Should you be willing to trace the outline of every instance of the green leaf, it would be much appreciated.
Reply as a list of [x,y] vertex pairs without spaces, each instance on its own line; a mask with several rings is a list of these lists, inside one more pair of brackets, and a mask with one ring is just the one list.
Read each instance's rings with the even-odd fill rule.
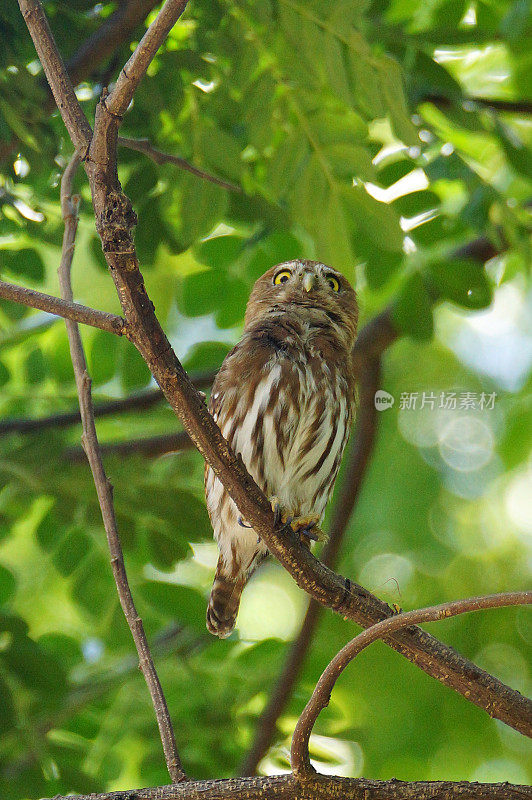
[[16,587],[16,579],[12,572],[6,567],[0,564],[0,605],[7,603],[14,595]]
[[347,213],[350,217],[353,225],[362,230],[365,235],[378,247],[383,250],[390,251],[402,252],[404,236],[399,223],[399,217],[391,206],[376,200],[372,197],[361,187],[356,186],[347,188],[341,190],[342,200]]
[[431,264],[429,268],[429,274],[435,288],[443,297],[468,308],[477,309],[488,307],[492,300],[492,290],[485,272],[483,264],[470,260],[449,259],[445,261],[439,261]]
[[0,249],[0,270],[8,272],[15,276],[25,278],[31,283],[42,283],[45,276],[45,268],[43,260],[37,250],[32,248],[23,248],[19,249]]
[[[124,186],[124,192],[134,203],[145,199],[158,183],[158,175],[156,166],[148,160],[144,160],[140,166],[134,169]],[[145,158],[141,154],[138,158]]]
[[218,370],[229,350],[229,346],[220,342],[211,342],[205,341],[194,346],[184,362],[185,369],[189,372],[200,372],[214,370]]
[[8,734],[14,730],[16,725],[16,714],[11,691],[2,676],[0,674],[0,734],[3,735]]
[[58,545],[53,554],[53,563],[61,574],[65,576],[72,574],[83,560],[92,547],[91,541],[85,530],[78,525],[67,530],[65,535],[59,540]]
[[399,330],[418,340],[429,340],[433,334],[433,321],[431,300],[421,277],[418,273],[414,273],[404,283],[395,302],[393,312],[393,321]]
[[25,362],[24,368],[25,370],[26,379],[30,385],[35,385],[42,382],[45,378],[47,374],[47,367],[43,353],[40,347],[37,347],[31,350]]
[[341,44],[335,36],[327,30],[324,34],[323,53],[324,51],[324,60],[329,84],[331,88],[346,105],[351,105],[352,99],[348,75],[345,67],[343,48]]
[[119,354],[122,344],[117,337],[104,331],[97,331],[93,338],[90,349],[89,358],[89,370],[93,384],[96,386],[106,383],[112,379],[116,373]]
[[129,342],[123,341],[123,352],[120,367],[120,375],[122,386],[126,392],[143,388],[149,385],[152,378],[151,374],[143,358],[136,348]]
[[227,191],[213,184],[188,174],[183,179],[183,186],[179,208],[181,216],[181,225],[180,238],[185,249],[198,239],[209,234],[216,224],[220,222],[227,206]]
[[139,593],[144,600],[151,605],[157,612],[165,614],[192,629],[203,633],[205,629],[205,621],[206,601],[202,595],[194,589],[184,586],[161,582],[147,582],[139,586]]
[[399,139],[409,146],[419,145],[419,137],[417,131],[410,118],[403,89],[403,74],[397,62],[388,56],[382,56],[378,63],[378,68],[385,106],[395,133]]
[[362,146],[353,145],[342,143],[336,143],[325,147],[324,153],[336,176],[341,179],[349,179],[358,178],[364,181],[372,181],[376,180],[376,170],[372,162],[372,158],[367,149]]
[[10,381],[10,372],[3,362],[0,361],[0,386],[3,386]]
[[195,258],[201,263],[216,269],[217,268],[225,269],[230,266],[237,260],[243,249],[246,240],[242,237],[234,235],[220,236],[212,237],[200,243],[194,250]]
[[73,598],[94,617],[99,618],[108,610],[110,603],[115,601],[116,589],[112,576],[111,567],[107,557],[100,553],[93,550],[88,555],[76,571],[72,591]]
[[499,120],[496,120],[496,130],[499,135],[502,146],[510,164],[518,174],[532,180],[532,149],[525,146],[516,133],[508,126],[503,125]]

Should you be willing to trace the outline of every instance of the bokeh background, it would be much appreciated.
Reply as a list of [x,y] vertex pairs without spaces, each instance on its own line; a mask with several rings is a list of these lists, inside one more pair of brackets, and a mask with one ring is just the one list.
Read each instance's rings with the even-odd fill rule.
[[[357,285],[363,324],[393,300],[395,324],[402,335],[384,357],[382,385],[395,402],[380,414],[376,448],[343,546],[340,570],[382,597],[407,609],[470,595],[528,588],[532,553],[531,378],[532,352],[529,203],[532,197],[530,15],[527,0],[395,0],[212,2],[197,0],[176,26],[142,82],[123,126],[124,135],[142,137],[239,186],[242,193],[221,188],[170,165],[157,166],[143,155],[121,148],[120,178],[139,215],[136,241],[149,294],[180,358],[192,374],[216,369],[240,334],[246,299],[255,278],[274,263],[298,256],[318,258],[340,269]],[[14,432],[8,420],[41,418],[77,407],[63,321],[2,301],[0,314],[0,795],[7,799],[167,783],[154,716],[111,576],[104,533],[88,467],[79,456],[79,425]],[[132,590],[149,635],[187,772],[199,778],[237,775],[271,688],[304,613],[307,600],[277,563],[267,563],[245,590],[236,632],[227,642],[208,637],[203,623],[216,556],[202,494],[202,459],[193,451],[149,457],[140,455],[136,439],[180,430],[170,410],[162,403],[100,419],[98,429],[102,443],[131,442],[128,454],[106,455]],[[532,777],[532,752],[528,741],[434,681],[379,643],[357,658],[342,677],[315,729],[311,753],[319,770],[370,778],[504,780],[527,783]],[[56,294],[61,235],[58,180],[72,149],[43,85],[41,71],[15,2],[0,8],[0,267],[2,278]],[[531,692],[532,621],[527,609],[507,609],[458,618],[429,627],[432,632],[521,692]],[[96,403],[153,390],[147,369],[132,345],[103,332],[83,329]],[[323,667],[357,627],[325,611],[289,707],[279,720],[276,743],[261,763],[262,774],[286,770],[291,730]],[[119,313],[117,297],[96,239],[87,183],[80,173],[81,217],[74,267],[75,298],[91,306]],[[43,3],[66,59],[127,3],[53,0]],[[144,21],[107,56],[95,53],[76,90],[90,119],[103,84],[112,80],[145,28]],[[456,393],[456,408],[440,408],[440,396]],[[404,395],[418,394],[416,408],[404,408]],[[421,408],[423,391],[437,399]]]

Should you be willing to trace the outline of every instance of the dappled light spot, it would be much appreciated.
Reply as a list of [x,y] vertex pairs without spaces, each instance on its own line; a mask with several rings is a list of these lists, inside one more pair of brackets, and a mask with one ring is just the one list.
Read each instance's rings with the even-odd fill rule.
[[241,639],[257,641],[273,637],[289,641],[296,634],[305,603],[305,598],[285,571],[272,564],[259,570],[245,588],[237,622],[237,629]]
[[495,675],[504,682],[510,685],[528,697],[531,689],[529,666],[525,657],[517,648],[502,642],[491,642],[481,649],[474,657],[475,663],[488,672]]
[[528,785],[528,774],[524,765],[515,760],[507,758],[499,758],[482,762],[469,778],[473,781],[484,782],[499,782],[506,781],[512,783]]
[[532,538],[532,470],[517,475],[510,483],[505,494],[505,503],[507,512],[512,522],[518,527],[519,531]]
[[[358,742],[314,734],[310,736],[309,749],[312,765],[321,774],[355,777],[361,776],[364,766],[364,753]],[[265,775],[284,774],[290,772],[289,748],[288,744],[272,748],[266,757],[260,762],[259,773]]]
[[467,472],[478,470],[490,461],[494,448],[494,441],[492,432],[488,424],[477,417],[462,415],[450,420],[440,433],[438,445],[440,454],[444,461],[455,470]]
[[392,597],[395,602],[400,603],[402,594],[407,591],[409,583],[414,573],[414,567],[410,559],[396,553],[382,553],[371,558],[362,568],[359,575],[359,583],[380,595],[386,595]]

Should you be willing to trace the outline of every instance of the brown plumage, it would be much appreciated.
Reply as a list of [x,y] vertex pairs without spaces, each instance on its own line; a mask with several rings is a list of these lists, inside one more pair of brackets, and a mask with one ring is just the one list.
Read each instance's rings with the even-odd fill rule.
[[[358,312],[355,292],[341,274],[319,262],[296,260],[273,267],[257,280],[248,301],[242,338],[225,359],[213,385],[210,409],[222,432],[267,496],[277,498],[282,512],[293,517],[321,519],[333,487],[349,432],[354,407],[354,384],[351,355],[356,333]],[[205,469],[205,486],[207,506],[220,554],[207,612],[207,628],[220,637],[228,636],[234,627],[242,591],[250,575],[267,553],[267,548],[239,516],[238,510],[210,468]]]

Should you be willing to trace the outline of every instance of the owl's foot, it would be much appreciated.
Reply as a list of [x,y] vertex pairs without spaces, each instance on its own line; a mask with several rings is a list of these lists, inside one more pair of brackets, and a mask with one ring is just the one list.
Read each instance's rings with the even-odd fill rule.
[[270,500],[274,515],[275,527],[281,525],[286,528],[290,527],[293,532],[299,535],[304,543],[309,544],[310,540],[319,541],[325,538],[324,534],[317,526],[319,522],[319,515],[313,514],[295,517],[291,511],[283,509],[278,498],[274,496]]
[[270,502],[274,516],[274,526],[277,527],[281,525],[285,526],[292,523],[293,517],[293,513],[290,511],[282,507],[278,497],[273,496],[270,498]]
[[295,533],[299,535],[304,542],[307,540],[319,541],[325,539],[323,532],[318,527],[320,516],[315,514],[311,514],[298,517],[290,521],[290,526]]

